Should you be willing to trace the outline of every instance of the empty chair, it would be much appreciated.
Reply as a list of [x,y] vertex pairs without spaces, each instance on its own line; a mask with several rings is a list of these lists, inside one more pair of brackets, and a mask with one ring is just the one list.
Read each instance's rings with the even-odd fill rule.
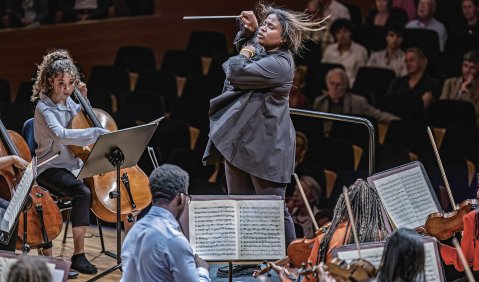
[[426,116],[428,123],[435,127],[439,127],[444,128],[452,126],[469,126],[473,127],[476,126],[476,110],[473,104],[469,102],[456,100],[440,100],[435,102],[430,106],[426,112]]
[[355,166],[354,159],[355,159],[353,145],[351,141],[334,138],[323,138],[319,139],[309,139],[309,149],[305,156],[305,162],[313,164],[319,164],[326,168],[334,171],[340,169],[349,170],[354,170]]
[[94,66],[91,71],[90,77],[88,83],[88,89],[93,89],[110,90],[118,99],[122,93],[128,92],[130,89],[130,80],[128,71],[125,68],[112,66]]
[[4,79],[0,79],[0,102],[10,102],[10,85],[8,80]]
[[12,130],[16,132],[21,132],[24,124],[27,120],[33,117],[33,113],[32,108],[30,104],[3,103],[0,106],[0,116],[6,128]]
[[190,136],[189,125],[185,122],[173,119],[174,118],[169,118],[162,121],[159,125],[152,138],[150,143],[159,149],[161,159],[166,161],[170,159],[170,156],[173,151],[177,149],[190,149]]
[[130,92],[122,96],[119,110],[130,114],[138,121],[141,123],[146,123],[154,120],[163,116],[165,112],[164,107],[164,102],[162,96],[147,92],[141,91],[133,91],[135,92]]
[[15,98],[15,103],[30,103],[32,92],[33,82],[29,81],[23,81],[25,82],[21,82],[18,89],[17,94]]
[[202,75],[193,75],[188,77],[183,90],[182,97],[190,96],[194,96],[203,99],[209,100],[217,95],[221,94],[223,86],[224,80],[219,76],[214,76],[210,75],[206,76]]
[[227,52],[227,45],[226,38],[225,34],[221,32],[205,31],[193,31],[190,35],[187,46],[187,50],[198,53],[202,56],[209,57],[226,54]]
[[156,70],[150,71],[141,72],[138,77],[136,84],[135,91],[145,91],[157,94],[163,96],[165,101],[165,112],[171,112],[172,108],[176,102],[177,98],[177,86],[176,79],[174,73],[167,71],[161,71]]
[[126,68],[130,72],[138,73],[142,71],[155,70],[156,68],[156,63],[155,54],[152,48],[147,47],[135,46],[123,46],[118,49],[116,54],[114,66],[121,68]]
[[372,67],[361,67],[358,71],[354,84],[352,92],[366,97],[367,98],[369,97],[373,99],[371,102],[368,98],[368,101],[372,105],[379,105],[386,94],[388,90],[390,82],[396,77],[395,72],[389,69]]
[[421,98],[407,95],[398,96],[391,95],[384,98],[381,104],[380,109],[387,112],[391,113],[399,117],[404,120],[420,120],[424,119],[424,106],[423,102]]
[[112,96],[111,91],[100,89],[94,89],[94,88],[89,90],[88,95],[88,99],[92,107],[100,109],[105,111],[111,115],[114,111],[113,106]]
[[161,65],[161,70],[173,72],[176,76],[185,77],[196,74],[202,74],[202,63],[200,55],[196,53],[186,50],[169,50],[165,52],[162,64]]

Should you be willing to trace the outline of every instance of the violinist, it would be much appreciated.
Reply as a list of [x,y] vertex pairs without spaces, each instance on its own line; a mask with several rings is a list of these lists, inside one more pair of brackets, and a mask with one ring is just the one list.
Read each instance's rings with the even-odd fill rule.
[[[381,205],[379,197],[376,191],[372,188],[362,179],[359,179],[349,187],[348,192],[357,229],[359,233],[359,243],[380,241],[385,239],[388,235],[385,222],[381,212]],[[320,262],[330,262],[332,258],[331,253],[332,249],[346,244],[350,244],[354,242],[353,237],[350,231],[350,225],[344,195],[341,194],[335,207],[332,221],[330,226],[326,233],[315,238],[315,243],[308,260],[317,266]]]
[[98,271],[95,266],[88,261],[84,253],[84,239],[89,220],[91,200],[91,192],[82,180],[77,180],[71,171],[81,168],[83,162],[71,153],[67,145],[85,146],[94,143],[99,136],[109,131],[99,128],[75,129],[67,129],[69,122],[80,110],[80,106],[73,101],[70,97],[76,87],[82,95],[87,96],[87,89],[85,84],[79,81],[79,73],[72,59],[66,50],[58,50],[45,55],[42,62],[38,67],[35,83],[33,87],[32,101],[36,104],[34,119],[34,137],[38,146],[35,152],[40,161],[60,151],[59,156],[38,169],[37,183],[56,194],[74,197],[72,213],[72,228],[74,243],[74,252],[72,258],[72,268],[82,273],[89,274],[94,274]]
[[[463,216],[463,220],[464,228],[461,241],[461,247],[466,259],[471,267],[474,275],[477,281],[479,278],[479,210],[476,209]],[[443,260],[446,265],[454,265],[454,267],[457,271],[464,272],[464,266],[459,258],[458,254],[455,248],[440,243],[440,250],[441,256]],[[476,196],[479,198],[479,189]]]

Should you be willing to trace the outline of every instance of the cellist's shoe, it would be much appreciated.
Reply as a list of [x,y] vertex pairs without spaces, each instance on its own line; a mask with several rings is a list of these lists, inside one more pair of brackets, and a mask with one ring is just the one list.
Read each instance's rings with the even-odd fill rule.
[[76,270],[81,273],[86,274],[96,274],[97,272],[97,268],[87,260],[84,253],[80,253],[82,254],[73,255],[71,259],[72,263],[71,268]]

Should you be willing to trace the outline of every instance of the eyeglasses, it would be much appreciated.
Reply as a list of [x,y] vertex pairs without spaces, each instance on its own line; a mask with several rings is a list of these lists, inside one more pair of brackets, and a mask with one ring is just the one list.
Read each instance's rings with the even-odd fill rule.
[[188,206],[191,202],[191,200],[192,200],[190,195],[186,193],[179,193],[185,195],[186,196],[187,204]]

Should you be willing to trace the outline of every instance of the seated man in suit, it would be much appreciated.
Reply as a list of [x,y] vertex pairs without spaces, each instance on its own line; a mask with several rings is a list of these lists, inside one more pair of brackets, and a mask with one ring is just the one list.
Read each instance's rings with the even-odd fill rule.
[[[327,89],[324,94],[316,98],[313,105],[313,109],[319,111],[337,114],[347,114],[366,115],[375,118],[378,122],[387,123],[400,118],[387,112],[383,112],[370,105],[364,97],[348,92],[348,78],[344,70],[336,68],[329,71],[326,76],[326,83]],[[327,137],[332,127],[332,123],[328,123],[324,122],[324,132]]]
[[476,109],[476,121],[479,126],[479,81],[478,77],[479,71],[479,51],[474,50],[466,53],[463,58],[462,71],[462,76],[450,78],[445,81],[440,99],[451,100],[459,100],[473,103]]

